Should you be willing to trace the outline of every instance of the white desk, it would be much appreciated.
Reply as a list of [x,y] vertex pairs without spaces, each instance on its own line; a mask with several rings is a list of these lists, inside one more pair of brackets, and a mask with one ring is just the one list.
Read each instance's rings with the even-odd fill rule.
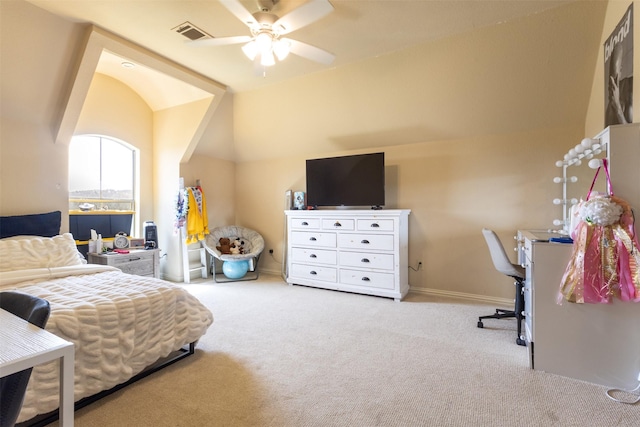
[[0,308],[0,378],[37,365],[60,359],[60,408],[59,417],[61,426],[72,427],[74,423],[74,347],[72,343],[62,339],[57,336],[37,327],[18,317]]
[[637,378],[640,367],[640,335],[637,330],[640,323],[640,305],[615,299],[611,304],[580,304],[564,302],[560,305],[556,302],[561,280],[571,256],[572,245],[548,242],[549,233],[518,231],[522,262],[526,266],[525,299],[525,335],[530,353],[532,368],[613,388],[632,389],[638,385]]

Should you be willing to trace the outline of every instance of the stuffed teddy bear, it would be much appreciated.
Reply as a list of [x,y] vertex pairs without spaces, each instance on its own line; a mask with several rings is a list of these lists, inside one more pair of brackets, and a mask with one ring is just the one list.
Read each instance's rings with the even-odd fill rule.
[[219,246],[215,246],[217,247],[215,248],[223,254],[231,254],[231,242],[229,238],[223,237],[219,239]]

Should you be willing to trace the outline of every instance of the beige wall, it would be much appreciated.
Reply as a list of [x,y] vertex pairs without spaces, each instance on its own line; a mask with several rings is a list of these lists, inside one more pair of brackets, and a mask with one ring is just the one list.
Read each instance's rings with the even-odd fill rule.
[[68,230],[67,206],[68,202],[67,145],[55,144],[54,125],[59,115],[61,101],[67,89],[66,83],[69,64],[74,62],[76,51],[82,43],[82,29],[24,2],[2,1],[0,5],[0,43],[2,60],[0,64],[0,211],[2,215],[22,214],[58,210],[63,212],[63,231]]
[[[465,294],[513,298],[511,280],[494,272],[480,229],[484,227],[494,228],[504,240],[508,250],[516,244],[512,237],[519,228],[548,228],[560,214],[559,208],[552,204],[552,199],[560,196],[560,188],[551,181],[557,170],[553,160],[562,157],[565,142],[581,138],[579,126],[511,134],[484,136],[451,141],[437,141],[398,146],[377,147],[385,152],[387,208],[407,208],[412,210],[409,220],[409,262],[415,268],[420,260],[423,264],[423,271],[409,271],[412,288],[434,289]],[[267,254],[261,261],[263,267],[273,272],[280,272],[283,256],[284,208],[284,194],[287,189],[304,190],[305,156],[242,163],[237,164],[236,223],[256,229],[264,236],[266,249],[274,248],[274,258]]]
[[153,162],[156,166],[153,171],[154,195],[154,221],[157,226],[159,245],[167,252],[167,257],[161,260],[161,264],[164,278],[174,281],[181,281],[183,277],[182,260],[182,247],[180,239],[174,232],[175,204],[176,196],[180,186],[181,168],[180,161],[191,144],[200,124],[207,113],[213,99],[206,99],[159,111],[154,114],[154,151]]

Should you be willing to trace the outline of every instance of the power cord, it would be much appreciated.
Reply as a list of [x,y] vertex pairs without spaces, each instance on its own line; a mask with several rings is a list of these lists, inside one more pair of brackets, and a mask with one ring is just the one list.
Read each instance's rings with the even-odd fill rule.
[[[635,404],[640,402],[640,395],[632,393],[640,390],[640,382],[637,387],[632,390],[615,389],[610,389],[606,391],[606,394],[610,399],[620,403],[629,404]],[[635,397],[635,400],[631,400],[621,399],[613,396],[614,393],[624,393],[629,394]],[[638,381],[640,381],[640,373],[638,376]]]
[[420,270],[422,266],[422,262],[418,262],[417,268],[415,268],[410,265],[408,266],[411,270],[416,271],[416,272]]

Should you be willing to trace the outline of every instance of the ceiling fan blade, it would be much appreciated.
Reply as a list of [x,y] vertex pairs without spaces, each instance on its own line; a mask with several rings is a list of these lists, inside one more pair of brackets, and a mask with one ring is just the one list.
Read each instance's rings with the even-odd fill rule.
[[290,43],[290,52],[310,60],[327,65],[331,65],[336,56],[326,51],[308,44],[295,40],[286,38],[282,38],[281,40]]
[[287,34],[312,23],[322,18],[334,10],[334,8],[328,0],[310,0],[310,1],[295,9],[280,18],[273,24],[272,28],[280,35]]
[[210,38],[204,39],[200,39],[192,41],[187,41],[188,44],[195,46],[218,46],[236,44],[249,42],[253,38],[250,36],[233,36],[231,37]]
[[253,15],[241,4],[239,0],[219,0],[221,4],[225,7],[234,15],[241,21],[246,25],[251,28],[258,25],[258,23]]

